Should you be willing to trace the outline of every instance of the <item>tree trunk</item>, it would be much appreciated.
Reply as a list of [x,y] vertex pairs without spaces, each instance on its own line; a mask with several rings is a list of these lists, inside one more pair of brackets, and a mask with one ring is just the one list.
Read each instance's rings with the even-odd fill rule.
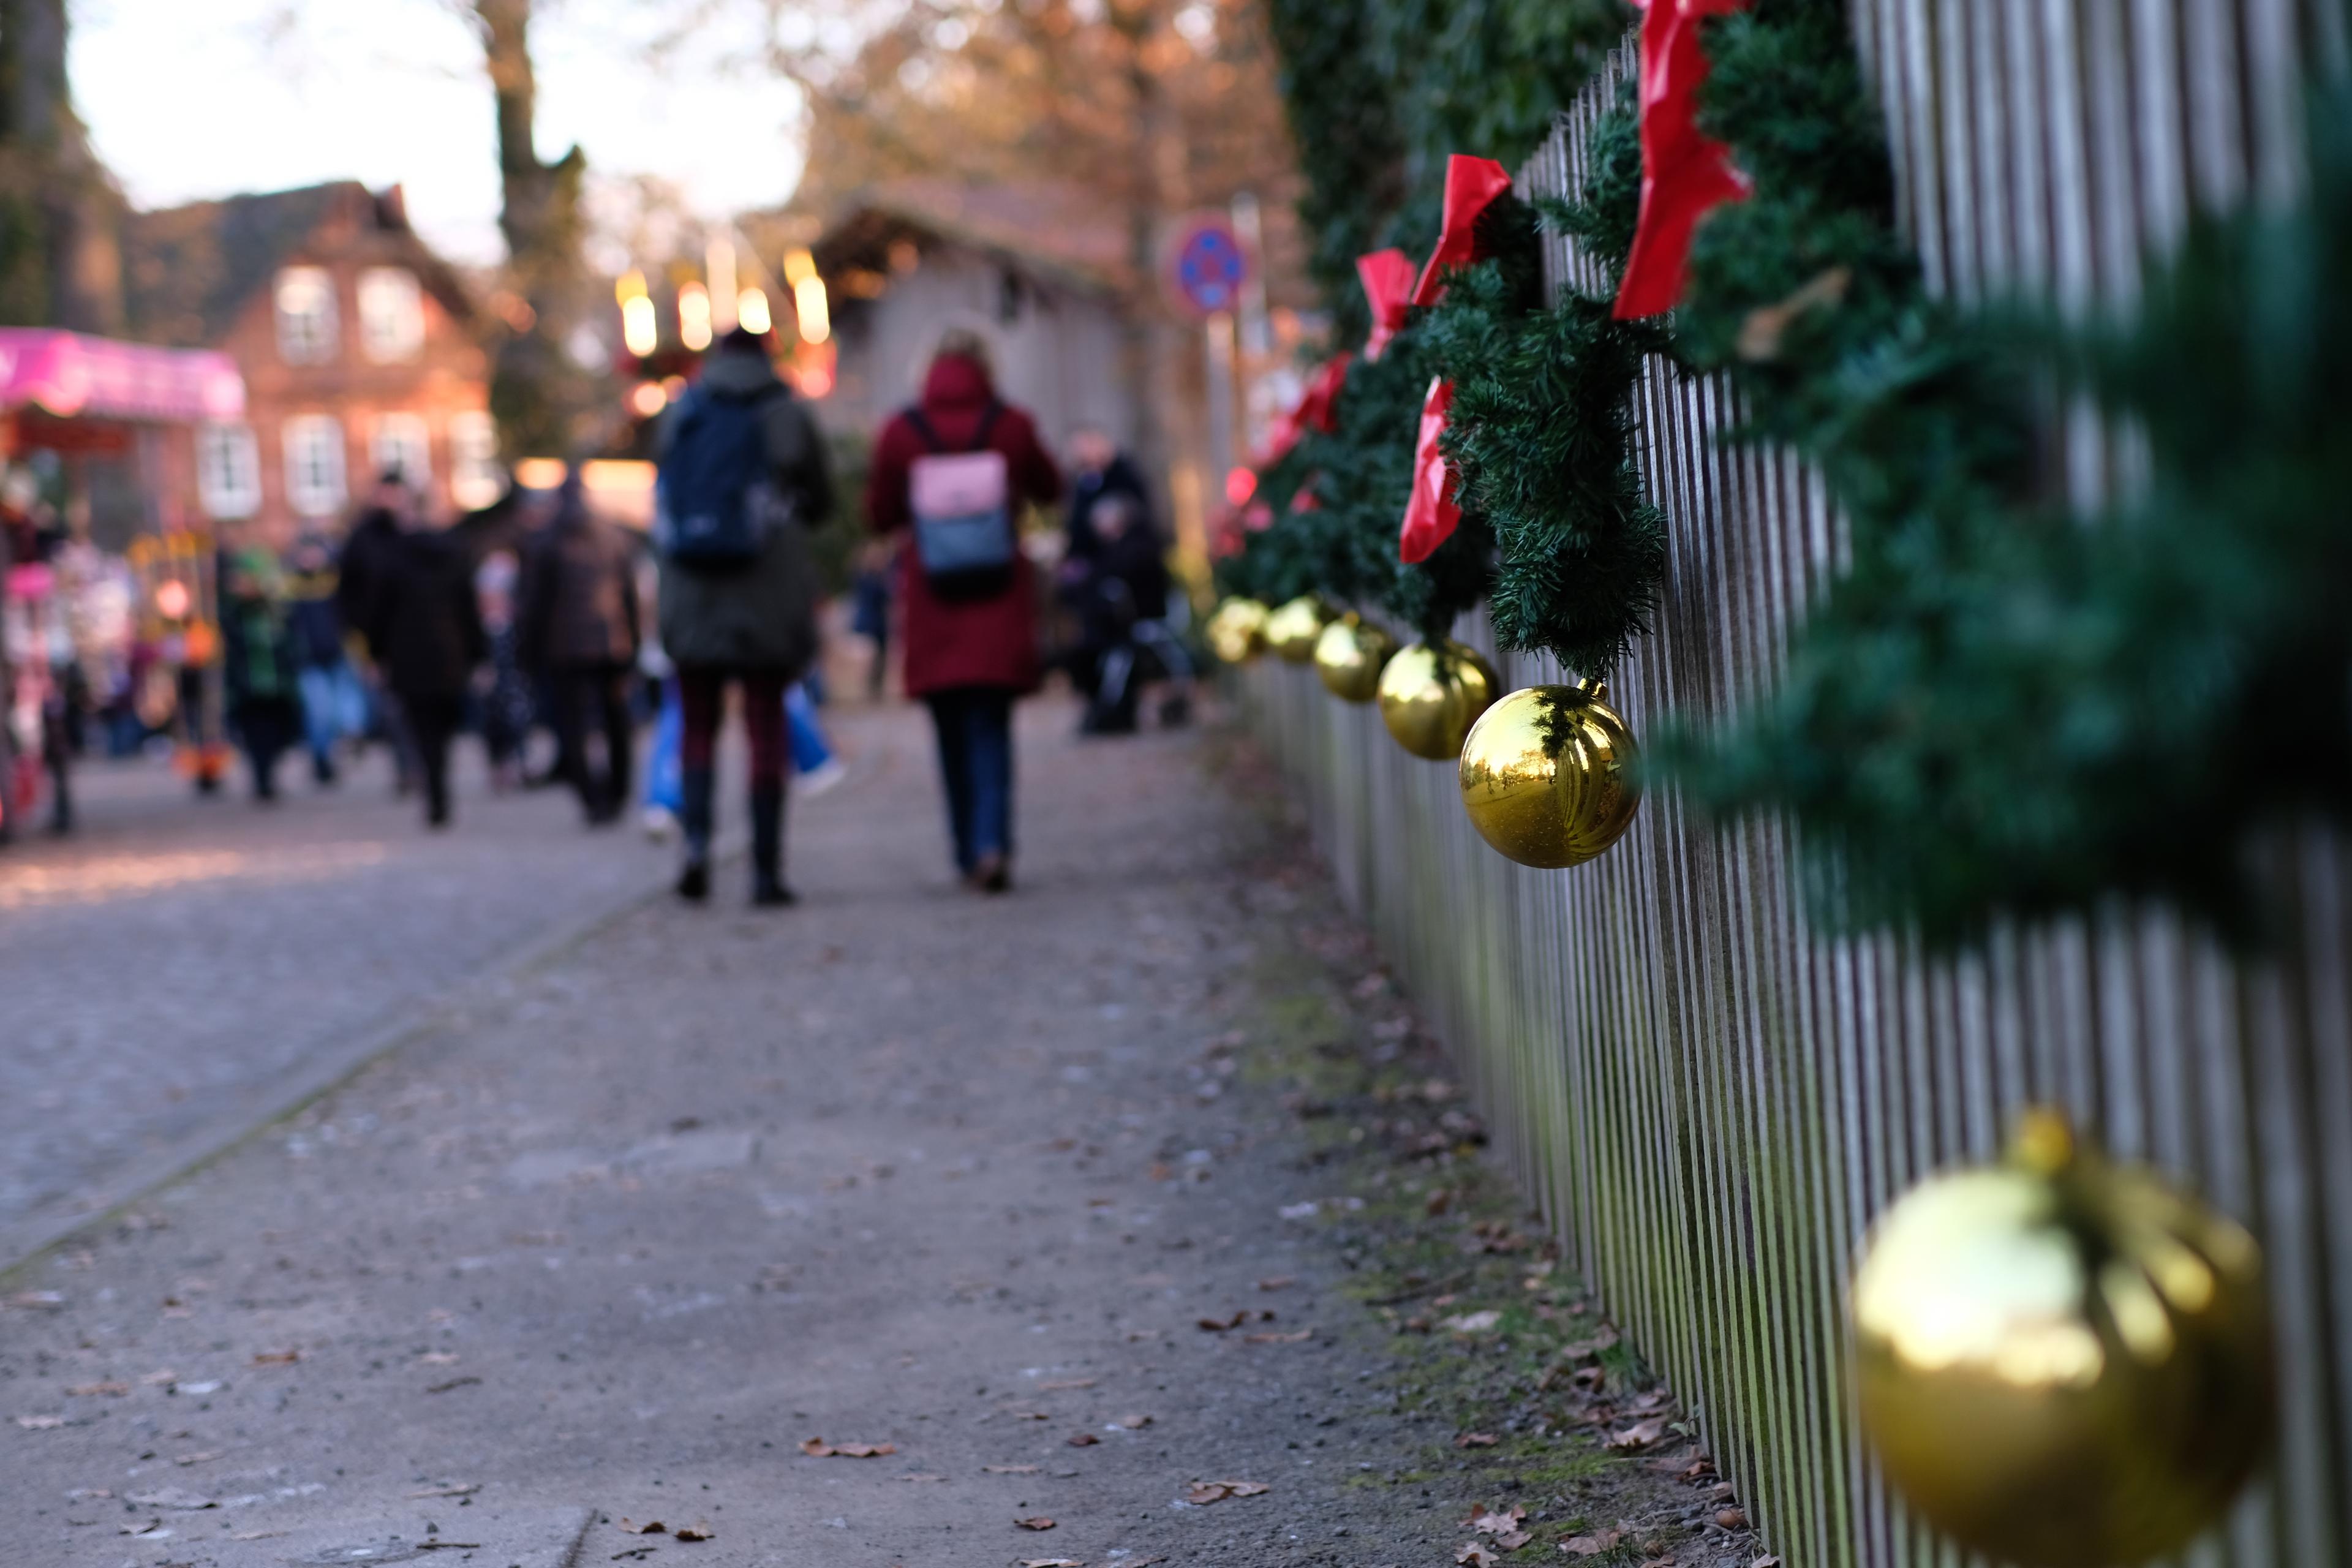
[[46,324],[100,334],[120,334],[123,329],[121,226],[124,205],[95,155],[71,103],[67,58],[69,28],[65,0],[0,0],[0,317],[20,324]]
[[1186,150],[1178,115],[1151,62],[1152,47],[1163,18],[1161,0],[1126,0],[1110,7],[1110,20],[1125,39],[1127,69],[1136,127],[1132,198],[1129,213],[1129,258],[1136,283],[1123,333],[1123,366],[1137,419],[1135,447],[1147,473],[1166,474],[1170,493],[1160,498],[1162,516],[1172,521],[1182,555],[1199,549],[1202,533],[1202,478],[1195,418],[1182,383],[1179,329],[1161,297],[1160,265],[1171,222],[1184,210],[1190,195]]
[[593,374],[573,361],[569,343],[585,318],[588,288],[582,251],[581,196],[585,170],[584,153],[576,145],[553,164],[541,161],[534,142],[536,80],[528,38],[533,0],[472,0],[496,104],[498,152],[502,184],[501,232],[509,249],[511,289],[525,309],[509,312],[508,336],[498,350],[490,399],[507,457],[570,456],[587,438],[597,391]]

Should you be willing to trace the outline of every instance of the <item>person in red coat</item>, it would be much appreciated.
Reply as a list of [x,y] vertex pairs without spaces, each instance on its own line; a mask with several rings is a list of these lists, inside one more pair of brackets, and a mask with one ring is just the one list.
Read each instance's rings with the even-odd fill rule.
[[[1011,888],[1013,795],[1012,706],[1016,698],[1035,689],[1043,677],[1036,623],[1037,596],[1031,563],[1019,551],[1001,579],[947,594],[937,590],[912,547],[899,552],[904,626],[903,680],[909,695],[924,700],[933,715],[956,862],[968,883],[987,892]],[[1032,416],[998,397],[982,342],[968,333],[950,333],[933,358],[918,408],[900,413],[882,430],[873,455],[866,498],[869,525],[886,536],[913,526],[912,468],[927,455],[992,450],[1003,456],[1014,517],[1024,504],[1050,507],[1062,494],[1062,475],[1040,441]]]

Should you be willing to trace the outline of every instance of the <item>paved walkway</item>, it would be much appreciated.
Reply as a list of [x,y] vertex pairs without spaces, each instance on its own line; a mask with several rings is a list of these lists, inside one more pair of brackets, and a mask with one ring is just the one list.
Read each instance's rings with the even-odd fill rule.
[[457,980],[590,912],[611,909],[657,883],[666,858],[635,835],[605,835],[591,848],[572,801],[560,790],[491,799],[470,745],[460,752],[460,824],[451,834],[426,835],[414,803],[394,803],[384,770],[368,769],[336,793],[312,793],[297,758],[283,770],[291,785],[281,806],[258,809],[236,791],[202,801],[160,763],[93,765],[79,780],[83,831],[65,842],[30,837],[0,851],[0,1266],[57,1224],[116,1201],[125,1183],[163,1172],[265,1115],[315,1069],[333,1070],[335,1054]]
[[[655,901],[503,984],[299,1116],[164,1194],[106,1234],[17,1275],[0,1331],[0,1556],[57,1567],[394,1561],[855,1568],[1013,1563],[1432,1563],[1453,1561],[1459,1502],[1366,1483],[1423,1442],[1389,1412],[1367,1314],[1330,1289],[1341,1267],[1301,1216],[1323,1193],[1271,1090],[1220,1091],[1228,1031],[1260,1016],[1260,939],[1311,890],[1257,874],[1267,830],[1211,778],[1191,737],[1076,744],[1064,709],[1024,710],[1022,889],[1008,900],[976,900],[947,876],[924,733],[904,710],[848,724],[860,781],[796,814],[797,910],[755,916],[733,884],[705,911]],[[350,857],[331,875],[213,881],[205,891],[313,899],[248,992],[211,984],[232,962],[177,893],[37,911],[90,938],[125,931],[121,1016],[163,1022],[174,1000],[199,999],[216,1040],[287,1016],[260,999],[310,978],[328,922],[400,960],[439,942],[478,951],[502,923],[477,905],[553,910],[643,873],[639,850],[608,842],[599,857],[531,804],[474,812],[465,835],[418,851],[388,815],[364,828],[323,808],[302,853]],[[337,1016],[358,1020],[418,973],[411,960]],[[648,1521],[710,1528],[709,1541],[626,1531]],[[185,983],[153,985],[154,965],[187,965]]]

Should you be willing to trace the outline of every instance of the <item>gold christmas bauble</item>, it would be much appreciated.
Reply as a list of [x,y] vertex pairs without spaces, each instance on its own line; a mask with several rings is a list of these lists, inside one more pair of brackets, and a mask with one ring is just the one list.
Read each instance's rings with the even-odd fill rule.
[[1225,599],[1210,616],[1203,631],[1213,654],[1223,663],[1238,665],[1253,659],[1265,646],[1265,630],[1269,613],[1265,605],[1253,598],[1236,597]]
[[1608,705],[1606,686],[1593,680],[1523,689],[1499,700],[1478,719],[1462,749],[1458,784],[1469,819],[1489,845],[1508,858],[1531,868],[1561,868],[1580,865],[1611,848],[1629,826],[1640,803],[1640,788],[1626,773],[1639,751],[1623,719]]
[[1326,624],[1327,614],[1321,602],[1310,595],[1294,598],[1272,612],[1266,620],[1265,631],[1266,645],[1287,663],[1305,664],[1314,658],[1317,642]]
[[1448,638],[1437,644],[1420,644],[1402,649],[1388,660],[1380,676],[1377,696],[1383,720],[1391,736],[1410,753],[1432,761],[1452,761],[1460,755],[1467,732],[1500,692],[1500,678],[1482,654]]
[[2217,1522],[2265,1450],[2274,1410],[2273,1348],[2259,1246],[2240,1226],[2142,1168],[2115,1164],[2077,1145],[2062,1117],[2029,1112],[2004,1163],[1936,1175],[1904,1196],[1875,1226],[1856,1265],[1851,1293],[1861,1417],[1891,1479],[1921,1515],[1965,1545],[2028,1568],[2111,1568],[2167,1555]]
[[1321,681],[1331,693],[1350,703],[1368,703],[1377,697],[1381,671],[1397,648],[1393,638],[1382,629],[1350,612],[1328,624],[1317,640],[1314,658]]

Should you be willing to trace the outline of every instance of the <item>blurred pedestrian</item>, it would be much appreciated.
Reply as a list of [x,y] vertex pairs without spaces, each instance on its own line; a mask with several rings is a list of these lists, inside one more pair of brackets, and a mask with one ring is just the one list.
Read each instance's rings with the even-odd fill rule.
[[805,531],[829,519],[835,504],[825,445],[807,409],[774,373],[763,337],[738,328],[709,355],[698,383],[675,405],[661,426],[656,541],[661,555],[658,627],[665,652],[676,668],[682,718],[679,822],[685,855],[676,890],[688,901],[707,899],[714,807],[716,740],[729,684],[739,684],[751,754],[753,902],[765,908],[795,901],[782,877],[783,813],[786,775],[784,691],[809,667],[817,650],[816,584]]
[[325,539],[309,532],[297,540],[285,563],[288,628],[296,670],[305,736],[316,784],[331,787],[339,778],[337,750],[340,740],[362,733],[366,721],[364,690],[351,662],[340,600],[340,578],[333,553]]
[[416,503],[401,469],[394,466],[382,472],[368,503],[359,513],[347,531],[339,558],[335,605],[345,626],[359,633],[366,663],[361,672],[375,722],[394,755],[395,794],[404,796],[414,789],[417,764],[416,747],[394,690],[384,676],[385,651],[375,643],[373,630],[378,620],[376,601],[394,558],[401,552],[403,532]]
[[[493,791],[503,795],[523,785],[525,752],[536,712],[530,677],[523,668],[516,609],[521,567],[513,550],[499,545],[480,557],[474,574],[477,602],[485,634],[486,666],[478,678],[478,721],[488,757]],[[460,538],[470,555],[474,542]]]
[[1132,495],[1114,490],[1098,493],[1088,518],[1093,553],[1076,566],[1076,575],[1071,590],[1078,613],[1081,637],[1079,658],[1088,675],[1084,689],[1089,698],[1081,732],[1095,734],[1131,733],[1137,727],[1137,711],[1143,682],[1139,658],[1141,628],[1159,622],[1166,616],[1170,582],[1163,544]]
[[1107,497],[1125,497],[1131,502],[1143,530],[1157,534],[1149,490],[1140,468],[1108,433],[1098,426],[1086,426],[1074,432],[1068,444],[1071,465],[1070,486],[1066,518],[1066,560],[1090,562],[1097,552],[1102,538],[1093,523],[1097,503]]
[[226,685],[229,720],[247,760],[256,803],[273,803],[278,797],[276,773],[280,759],[302,736],[299,670],[290,625],[287,584],[277,555],[257,540],[249,539],[223,552],[217,567],[221,592]]
[[[628,688],[641,643],[635,542],[622,528],[592,513],[576,467],[560,491],[553,516],[533,542],[524,560],[518,608],[520,658],[526,668],[544,673],[553,700],[553,718],[562,763],[590,825],[598,827],[619,820],[631,792],[634,731]],[[600,770],[590,756],[591,732],[602,736],[604,762]]]
[[887,683],[892,598],[891,580],[896,569],[895,552],[886,541],[869,541],[859,552],[852,583],[852,631],[871,642],[871,659],[867,672],[868,700],[879,701]]
[[426,825],[438,829],[450,821],[449,754],[454,738],[463,725],[474,670],[488,653],[469,561],[461,542],[431,526],[412,510],[389,547],[370,565],[369,617],[365,631],[383,679],[411,735],[425,792]]
[[991,893],[1012,887],[1013,767],[1011,717],[1013,700],[1035,689],[1041,678],[1035,580],[1019,541],[1018,516],[1025,505],[1050,506],[1062,493],[1061,473],[1040,442],[1031,416],[999,398],[982,341],[968,332],[945,336],[928,371],[921,399],[886,426],[875,450],[867,496],[868,522],[880,534],[911,533],[911,544],[901,551],[905,689],[926,702],[933,715],[956,864],[971,886]]

